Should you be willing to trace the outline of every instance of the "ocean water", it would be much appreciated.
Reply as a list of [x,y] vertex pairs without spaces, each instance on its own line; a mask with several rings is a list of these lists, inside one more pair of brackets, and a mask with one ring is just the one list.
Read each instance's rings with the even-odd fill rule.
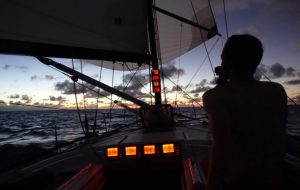
[[[23,146],[36,144],[46,149],[54,148],[56,140],[60,143],[69,142],[77,138],[84,136],[77,110],[44,110],[42,111],[23,111],[1,112],[0,115],[0,146],[7,144],[16,145],[23,145]],[[137,120],[137,115],[126,110],[103,110],[98,110],[96,121],[96,131],[99,133],[103,133],[107,131],[112,130],[117,127],[131,123]],[[90,128],[91,133],[94,125],[95,119],[95,110],[80,111],[82,125],[84,125],[85,121],[85,116],[86,114]]]
[[[10,164],[17,164],[33,157],[39,158],[38,157],[45,154],[50,150],[58,150],[56,148],[66,143],[71,142],[79,138],[84,136],[83,133],[78,115],[77,110],[45,110],[41,111],[26,111],[0,112],[0,162],[4,163],[16,156],[20,156],[23,157]],[[136,113],[126,110],[120,110],[98,110],[96,122],[96,128],[97,133],[104,133],[119,127],[126,126],[127,124],[138,123],[140,118],[136,109]],[[300,106],[289,106],[289,113],[287,125],[287,133],[294,138],[300,140]],[[204,117],[204,110],[197,108],[181,108],[173,111],[175,112],[180,112],[190,116]],[[82,122],[85,122],[85,113],[90,127],[94,125],[95,117],[95,110],[80,111]],[[0,164],[0,171],[12,167],[9,165],[4,164],[2,167]]]

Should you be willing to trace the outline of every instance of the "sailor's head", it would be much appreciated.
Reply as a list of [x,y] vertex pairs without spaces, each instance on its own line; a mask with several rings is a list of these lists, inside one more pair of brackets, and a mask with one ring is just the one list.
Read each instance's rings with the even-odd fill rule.
[[221,54],[222,61],[222,65],[226,68],[231,71],[236,71],[244,73],[252,74],[254,73],[262,58],[263,54],[263,47],[261,41],[255,37],[247,34],[242,34],[244,35],[232,35],[227,41],[223,49],[222,56]]

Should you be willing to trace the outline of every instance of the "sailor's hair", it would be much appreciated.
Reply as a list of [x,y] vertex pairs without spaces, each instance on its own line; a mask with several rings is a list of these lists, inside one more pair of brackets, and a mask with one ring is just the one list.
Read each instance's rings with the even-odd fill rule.
[[260,40],[257,38],[251,35],[247,34],[242,34],[240,35],[232,35],[227,41],[224,47],[223,51],[222,56],[226,56],[227,61],[229,61],[233,69],[236,69],[242,72],[249,73],[254,73],[262,58],[263,54],[263,46]]

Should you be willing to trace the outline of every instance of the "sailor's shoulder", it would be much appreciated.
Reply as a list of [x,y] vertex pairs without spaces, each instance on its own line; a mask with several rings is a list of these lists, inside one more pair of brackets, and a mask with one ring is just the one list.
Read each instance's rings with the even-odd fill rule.
[[202,94],[203,101],[205,99],[209,99],[211,97],[215,96],[215,94],[216,94],[218,90],[216,88],[212,88],[212,89],[205,91],[203,95]]
[[285,92],[284,88],[281,84],[274,82],[260,82],[261,86],[266,90],[270,91],[270,90],[279,92],[283,92],[283,93]]

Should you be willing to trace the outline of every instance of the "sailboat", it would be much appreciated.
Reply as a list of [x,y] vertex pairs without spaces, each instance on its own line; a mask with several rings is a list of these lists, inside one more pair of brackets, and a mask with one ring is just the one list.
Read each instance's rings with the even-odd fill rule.
[[[55,155],[14,171],[8,172],[0,178],[8,183],[3,185],[3,189],[16,189],[20,188],[39,189],[117,189],[121,188],[132,189],[203,189],[206,179],[206,162],[211,142],[211,136],[203,120],[179,114],[175,114],[171,105],[162,102],[162,82],[163,72],[162,65],[191,50],[208,40],[219,35],[210,5],[208,0],[195,0],[191,1],[173,0],[134,0],[127,1],[121,0],[100,1],[92,0],[85,1],[71,0],[60,1],[56,0],[49,1],[27,0],[13,0],[9,1],[1,1],[0,16],[0,22],[3,27],[0,33],[0,53],[7,54],[35,56],[41,63],[59,70],[67,75],[75,82],[81,80],[117,96],[138,106],[142,125],[132,125],[102,134],[89,137],[88,130],[83,129],[86,133],[86,142],[75,149]],[[151,85],[155,103],[151,105],[144,101],[83,74],[52,59],[54,58],[82,59],[96,65],[100,64],[107,68],[116,69],[134,69],[144,65],[151,67]],[[186,118],[180,121],[174,117]]]

